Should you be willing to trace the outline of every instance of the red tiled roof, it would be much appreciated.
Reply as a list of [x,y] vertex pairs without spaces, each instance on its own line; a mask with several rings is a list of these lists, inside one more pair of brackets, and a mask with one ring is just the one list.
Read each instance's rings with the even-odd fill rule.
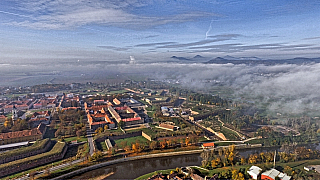
[[28,105],[26,104],[23,104],[19,105],[14,105],[17,107],[28,107]]
[[95,125],[104,124],[108,124],[108,122],[104,121],[100,121],[98,122],[94,122],[90,125]]
[[34,118],[29,120],[29,122],[42,121],[43,120],[47,121],[48,119],[44,117],[39,117],[41,118]]
[[175,126],[167,124],[161,123],[163,124],[159,124],[159,127],[170,129],[172,129],[173,130]]
[[14,132],[2,133],[0,133],[0,139],[7,139],[21,137],[28,136],[32,136],[42,134],[40,130],[36,128],[29,130],[18,131]]
[[123,119],[121,120],[125,122],[134,121],[141,120],[141,117],[137,117],[135,118],[131,118]]
[[123,107],[116,107],[113,109],[119,110],[117,111],[122,110],[127,110],[127,107],[125,106]]
[[214,142],[209,142],[211,143],[203,143],[202,146],[205,147],[214,147]]
[[99,113],[101,114],[93,114],[92,116],[97,118],[101,117],[105,117],[107,115],[105,114]]

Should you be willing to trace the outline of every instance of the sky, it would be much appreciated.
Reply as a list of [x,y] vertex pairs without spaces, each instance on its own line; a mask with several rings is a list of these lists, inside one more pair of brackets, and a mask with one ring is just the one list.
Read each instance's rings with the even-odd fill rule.
[[192,57],[198,54],[205,57],[215,57],[228,55],[238,57],[248,57],[255,56],[267,59],[275,59],[299,57],[319,57],[320,43],[320,1],[314,0],[271,0],[265,1],[257,0],[138,0],[6,0],[0,0],[0,63],[11,62],[30,62],[79,60],[84,61],[91,61],[110,60],[114,61],[129,60],[129,56],[135,56],[136,60],[145,60],[156,62],[175,56]]

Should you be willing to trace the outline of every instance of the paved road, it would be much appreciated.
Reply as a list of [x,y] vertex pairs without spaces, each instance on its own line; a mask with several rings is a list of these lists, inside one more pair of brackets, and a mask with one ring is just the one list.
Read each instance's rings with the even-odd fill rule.
[[93,135],[92,135],[93,133],[90,128],[88,124],[87,125],[87,136],[90,150],[89,151],[90,156],[92,156],[95,150],[95,148],[93,140]]
[[[71,165],[73,165],[81,162],[85,159],[83,158],[70,162],[56,166],[54,166],[50,168],[49,169],[50,173],[52,171],[55,171]],[[40,171],[36,172],[36,174],[34,178],[38,177],[44,173],[46,172],[44,171]],[[24,176],[18,179],[19,180],[27,180],[31,178],[27,176],[26,176]]]

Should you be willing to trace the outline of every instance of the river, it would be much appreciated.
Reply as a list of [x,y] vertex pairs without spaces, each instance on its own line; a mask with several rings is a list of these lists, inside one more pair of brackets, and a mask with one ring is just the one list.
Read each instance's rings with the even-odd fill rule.
[[[153,172],[159,170],[169,169],[173,169],[177,167],[190,166],[201,166],[201,160],[200,154],[193,154],[191,155],[183,155],[157,158],[136,160],[127,162],[121,163],[114,165],[104,167],[81,174],[77,176],[73,177],[73,179],[87,179],[94,178],[111,173],[114,173],[105,179],[133,179],[145,174]],[[239,150],[239,155],[245,157],[251,154],[270,151],[280,150],[279,146],[270,148],[260,147],[262,148],[247,149]],[[307,146],[308,148],[320,150],[320,145],[312,144]]]

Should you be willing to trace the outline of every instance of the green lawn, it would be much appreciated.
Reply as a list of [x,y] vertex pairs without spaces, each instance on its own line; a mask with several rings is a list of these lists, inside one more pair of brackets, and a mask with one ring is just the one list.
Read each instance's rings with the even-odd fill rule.
[[70,137],[63,139],[66,141],[64,142],[69,142],[77,140],[79,142],[87,141],[88,140],[86,137],[82,137],[78,138],[76,135],[75,137]]
[[101,141],[103,142],[96,142],[96,146],[98,150],[103,151],[108,151],[107,147],[106,146],[105,141]]
[[138,140],[140,144],[144,144],[147,145],[149,141],[143,137],[142,136],[139,136],[135,137],[127,138],[123,139],[115,140],[116,145],[120,148],[125,148],[123,147],[122,147],[121,142],[126,141],[127,141],[127,145],[130,145],[136,143],[137,139]]
[[221,129],[221,133],[223,133],[228,140],[239,140],[239,137],[235,132],[223,127]]

